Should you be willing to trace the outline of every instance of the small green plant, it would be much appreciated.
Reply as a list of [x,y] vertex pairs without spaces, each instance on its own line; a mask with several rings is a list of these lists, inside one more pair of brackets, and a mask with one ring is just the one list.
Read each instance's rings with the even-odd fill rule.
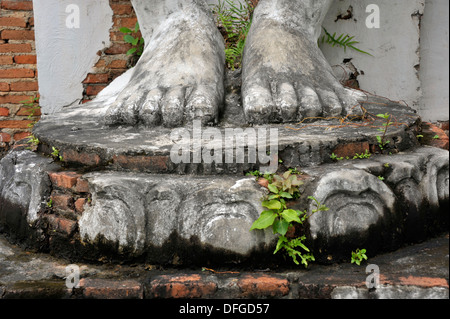
[[380,136],[378,135],[376,136],[378,144],[381,150],[383,151],[390,142],[391,141],[386,140],[386,136],[388,128],[394,123],[391,120],[392,116],[388,113],[384,113],[386,114],[379,114],[376,116],[385,120],[383,124],[383,128],[376,129],[384,134]]
[[355,48],[355,44],[357,44],[360,42],[354,40],[355,37],[347,34],[341,34],[337,39],[336,36],[336,31],[332,36],[323,26],[323,30],[325,34],[322,38],[321,42],[324,43],[330,44],[334,47],[336,46],[343,47],[345,52],[346,52],[347,48],[350,48],[361,53],[372,56],[371,54],[356,47]]
[[[39,99],[41,98],[37,97],[31,97],[29,100],[21,101],[22,104],[27,107],[27,108],[25,112],[28,114],[27,119],[29,120],[33,120],[33,118],[38,115],[36,115],[38,110],[40,110]],[[37,120],[34,120],[32,123],[28,124],[28,127],[31,128],[37,123]]]
[[213,13],[216,18],[216,23],[225,41],[225,52],[227,67],[230,69],[234,70],[241,67],[242,59],[248,33],[250,29],[252,21],[252,17],[255,6],[254,1],[247,0],[243,1],[231,0],[219,0],[218,4],[214,5],[212,9]]
[[435,139],[440,139],[440,136],[438,135],[436,135],[432,138]]
[[[352,158],[353,160],[360,159],[367,159],[371,158],[372,154],[366,148],[365,152],[360,154],[356,153],[355,154]],[[339,157],[334,153],[333,152],[330,156],[331,159],[335,161],[341,161],[345,159],[348,160],[351,158],[349,156],[343,157]]]
[[302,175],[303,173],[296,168],[289,168],[288,170],[292,173],[290,174],[297,175]]
[[361,154],[356,153],[354,157],[352,158],[355,159],[367,159],[371,158],[372,155],[366,148],[365,153],[361,153]]
[[331,159],[337,161],[345,160],[344,159],[344,157],[339,157],[334,153],[333,152],[330,156]]
[[52,208],[53,206],[53,201],[51,198],[46,204],[46,205],[48,208]]
[[52,146],[52,150],[53,152],[51,154],[54,158],[58,160],[63,161],[63,157],[60,155],[60,151],[57,148],[53,147]]
[[[300,236],[296,238],[288,238],[286,235],[289,229],[296,223],[302,225],[313,214],[319,211],[325,211],[329,209],[326,206],[321,204],[312,196],[307,198],[315,201],[316,209],[312,210],[311,215],[306,211],[295,210],[287,208],[286,201],[298,197],[299,193],[299,186],[303,184],[299,179],[288,170],[282,176],[274,175],[271,182],[268,186],[269,194],[262,203],[263,207],[267,208],[253,224],[250,230],[259,229],[265,229],[271,227],[274,233],[279,235],[279,237],[274,254],[284,250],[292,259],[296,265],[303,264],[306,268],[309,262],[315,260],[309,248],[304,243],[307,236]],[[301,259],[300,263],[297,257]]]
[[385,168],[389,168],[390,166],[390,164],[389,163],[386,163],[383,165]]
[[128,50],[127,55],[131,55],[136,54],[137,56],[141,56],[143,52],[144,48],[145,42],[143,37],[138,35],[138,33],[140,30],[139,24],[137,21],[133,30],[132,30],[126,27],[124,27],[120,28],[120,32],[124,34],[124,40],[125,42],[130,44],[134,47]]
[[378,176],[378,178],[380,181],[384,181],[386,179],[382,176]]
[[33,151],[36,151],[38,146],[40,143],[39,139],[33,135],[30,135],[28,138],[27,143],[31,145],[30,146],[26,148]]
[[359,266],[363,260],[367,260],[368,258],[366,255],[366,249],[356,249],[356,252],[354,252],[352,251],[351,264],[355,263]]

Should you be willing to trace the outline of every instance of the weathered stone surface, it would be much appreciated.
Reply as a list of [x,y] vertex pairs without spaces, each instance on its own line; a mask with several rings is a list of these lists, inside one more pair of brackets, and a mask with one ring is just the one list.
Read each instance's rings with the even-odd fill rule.
[[50,182],[47,171],[58,168],[51,159],[41,156],[30,151],[13,151],[0,161],[0,229],[10,233],[12,237],[22,237],[26,236],[27,228],[39,219],[38,214],[46,197],[50,195]]
[[[309,191],[318,201],[330,208],[329,211],[316,213],[309,218],[311,236],[321,250],[329,253],[331,257],[344,247],[348,250],[369,246],[374,251],[397,248],[401,242],[409,241],[413,242],[439,231],[445,231],[449,217],[447,211],[449,199],[448,191],[449,169],[449,155],[447,151],[430,147],[423,147],[415,150],[393,156],[376,156],[368,160],[344,161],[337,170],[335,165],[324,165],[318,169],[306,169],[306,172],[317,180]],[[310,211],[315,208],[313,201],[310,206]]]
[[[237,175],[266,166],[259,157],[254,161],[249,161],[247,152],[243,163],[237,161],[232,139],[226,139],[226,129],[246,130],[248,126],[234,119],[239,116],[227,114],[234,112],[235,105],[225,109],[224,119],[217,128],[201,128],[201,138],[194,137],[194,125],[190,124],[180,131],[163,128],[127,127],[114,127],[104,126],[101,121],[102,115],[105,111],[100,102],[68,109],[62,114],[47,116],[35,125],[33,134],[42,142],[39,150],[50,155],[53,147],[58,148],[66,164],[98,169],[99,167],[118,171],[140,171],[150,173],[165,173],[215,175],[232,174]],[[334,150],[340,151],[342,144],[350,145],[345,154],[353,156],[356,152],[363,153],[366,148],[375,149],[379,146],[376,137],[381,134],[377,129],[383,126],[383,120],[376,118],[370,118],[365,121],[342,123],[338,120],[321,120],[311,124],[305,123],[301,124],[254,126],[249,128],[259,135],[259,128],[269,138],[270,130],[277,130],[278,138],[278,145],[273,145],[268,142],[246,145],[264,153],[268,151],[279,156],[286,167],[309,167],[331,162],[330,156]],[[385,99],[371,98],[364,106],[370,114],[389,113],[396,119],[396,125],[391,125],[386,135],[386,141],[390,141],[389,146],[392,152],[404,151],[419,144],[416,137],[419,117],[412,109]],[[220,142],[221,163],[214,162],[207,164],[203,155],[199,162],[193,160],[196,151],[207,152],[214,145],[205,133],[206,129],[213,130],[222,138]],[[188,136],[187,153],[188,162],[176,162],[171,159],[171,151],[176,147],[182,145],[176,132],[180,132]],[[231,162],[226,157],[230,152],[234,156]],[[83,114],[90,114],[91,118],[86,118]],[[197,150],[196,145],[202,145]]]
[[261,245],[271,244],[274,238],[270,231],[249,231],[253,221],[257,219],[262,210],[261,199],[264,194],[263,189],[255,183],[253,178],[227,178],[215,179],[211,178],[172,176],[122,173],[93,173],[85,176],[89,181],[92,192],[92,206],[86,208],[79,222],[80,237],[87,242],[93,242],[100,237],[119,246],[119,250],[126,248],[138,255],[143,254],[148,246],[162,247],[174,233],[181,238],[187,241],[195,238],[200,244],[242,255],[246,255]]
[[[272,258],[257,259],[274,249],[276,238],[270,229],[263,231],[248,231],[264,209],[260,202],[267,190],[252,178],[240,176],[191,176],[167,174],[150,174],[134,172],[96,172],[85,174],[60,173],[70,176],[77,176],[77,183],[69,183],[70,191],[75,189],[79,181],[84,181],[84,188],[90,190],[88,206],[86,197],[75,197],[86,203],[80,208],[66,205],[58,210],[59,216],[46,211],[45,198],[50,195],[52,185],[47,173],[57,171],[50,159],[28,152],[12,152],[2,162],[2,193],[1,224],[4,230],[29,239],[40,235],[43,246],[55,253],[78,258],[100,258],[104,255],[111,259],[140,259],[159,264],[238,263],[251,260],[266,263],[279,262]],[[305,232],[319,262],[342,261],[353,249],[365,247],[376,253],[398,248],[402,243],[422,240],[448,227],[448,151],[431,147],[421,147],[406,153],[374,156],[370,159],[341,161],[306,169],[302,197],[293,204],[293,208],[312,211],[315,207],[306,197],[311,195],[331,209],[311,215]],[[10,190],[17,186],[30,185],[31,191],[23,191],[20,196]],[[75,199],[67,196],[71,203]]]

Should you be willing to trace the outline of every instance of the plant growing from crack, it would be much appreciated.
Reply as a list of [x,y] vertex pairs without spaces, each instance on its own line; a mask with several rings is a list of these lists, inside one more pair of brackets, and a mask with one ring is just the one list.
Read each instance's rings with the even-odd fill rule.
[[347,160],[354,159],[352,160],[361,159],[367,159],[371,158],[372,154],[366,149],[364,153],[358,154],[357,152],[351,159],[349,156],[343,157],[339,157],[334,153],[331,154],[330,157],[332,160],[337,161],[341,161],[345,159]]
[[252,21],[252,16],[256,5],[256,1],[246,0],[243,3],[239,1],[231,0],[219,0],[218,4],[212,6],[213,13],[216,18],[216,23],[225,41],[225,49],[226,63],[228,68],[234,70],[241,67],[242,59],[248,32],[250,29]]
[[351,36],[348,34],[342,34],[338,37],[336,39],[336,32],[332,35],[323,27],[322,27],[325,34],[322,38],[321,41],[322,44],[325,43],[332,45],[332,47],[338,46],[344,48],[345,53],[348,47],[349,48],[361,53],[372,56],[371,54],[356,47],[354,46],[360,42],[354,40],[355,36]]
[[390,142],[391,141],[386,140],[386,136],[388,128],[393,124],[395,123],[391,121],[392,116],[388,113],[384,113],[386,114],[379,114],[376,116],[386,121],[383,124],[383,128],[376,129],[384,134],[380,135],[382,136],[378,135],[376,136],[378,144],[382,152],[383,151],[384,151],[386,147]]
[[[284,250],[292,259],[295,264],[299,265],[300,263],[307,267],[309,262],[314,261],[314,257],[309,248],[305,245],[306,237],[303,235],[296,238],[290,238],[287,236],[288,230],[292,229],[295,224],[303,225],[309,217],[317,212],[329,210],[328,208],[320,203],[312,196],[307,198],[315,202],[316,207],[309,215],[306,210],[302,211],[292,209],[288,209],[286,201],[299,197],[299,186],[304,183],[288,169],[282,176],[274,175],[270,184],[268,183],[269,195],[265,197],[262,203],[263,207],[267,208],[253,224],[250,230],[260,229],[261,230],[272,227],[273,233],[279,235],[278,240],[274,254]],[[300,262],[297,258],[300,258]]]
[[63,161],[63,157],[60,155],[60,151],[57,148],[53,147],[52,146],[52,150],[53,152],[51,154],[56,160]]
[[33,135],[30,135],[28,138],[27,143],[31,145],[26,149],[33,151],[36,151],[40,143],[39,139]]
[[[41,108],[39,104],[39,100],[40,98],[39,96],[37,97],[32,97],[28,100],[23,101],[19,102],[21,103],[28,108],[24,111],[28,114],[27,117],[28,120],[33,120],[37,113]],[[32,128],[36,124],[38,120],[35,120],[31,122],[33,123],[28,124],[28,128]]]
[[359,266],[363,260],[367,260],[368,258],[366,254],[366,249],[356,249],[356,250],[354,253],[352,250],[351,264],[355,263]]
[[126,27],[124,27],[120,28],[120,32],[124,34],[124,41],[127,43],[131,44],[133,47],[127,51],[127,55],[135,55],[139,57],[141,56],[144,50],[145,42],[144,38],[140,35],[138,34],[140,30],[140,27],[138,22],[137,21],[133,30]]

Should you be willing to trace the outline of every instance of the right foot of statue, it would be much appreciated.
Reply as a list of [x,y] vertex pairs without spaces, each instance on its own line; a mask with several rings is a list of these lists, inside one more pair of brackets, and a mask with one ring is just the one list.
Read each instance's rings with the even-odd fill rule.
[[295,122],[306,118],[327,117],[337,117],[348,113],[358,114],[360,110],[358,100],[353,92],[343,87],[335,77],[330,66],[317,45],[317,30],[320,30],[322,20],[327,12],[330,0],[301,1],[281,0],[260,0],[254,14],[253,23],[248,36],[245,50],[243,64],[242,95],[244,111],[248,122],[256,124],[262,124],[272,122]]
[[110,125],[115,124],[157,126],[175,127],[183,125],[192,120],[201,120],[204,125],[216,123],[224,96],[223,79],[225,57],[223,39],[217,29],[211,16],[204,10],[193,6],[171,14],[154,32],[137,64],[132,78],[113,104],[109,108],[105,117],[106,123]]

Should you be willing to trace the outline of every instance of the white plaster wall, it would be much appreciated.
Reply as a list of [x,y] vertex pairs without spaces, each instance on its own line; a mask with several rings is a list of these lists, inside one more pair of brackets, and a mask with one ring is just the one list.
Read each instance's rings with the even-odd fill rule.
[[[60,110],[65,106],[76,104],[81,100],[83,92],[82,82],[100,57],[95,53],[110,45],[110,37],[109,30],[112,25],[112,11],[107,0],[33,0],[35,24],[36,45],[40,103],[43,114],[50,114]],[[79,28],[67,28],[66,21],[72,12],[65,12],[68,5],[75,5],[79,8],[80,18]]]
[[426,0],[426,7],[422,22],[421,35],[421,61],[420,76],[422,84],[423,97],[420,104],[419,113],[425,121],[449,120],[449,0]]
[[[360,43],[355,46],[372,54],[374,57],[348,49],[345,53],[342,48],[332,47],[326,44],[321,46],[323,52],[332,65],[339,65],[347,58],[351,58],[352,62],[359,71],[363,71],[364,75],[358,77],[361,88],[374,94],[384,96],[394,100],[405,100],[411,107],[418,108],[421,96],[421,85],[416,67],[420,64],[419,43],[420,36],[419,17],[413,13],[423,13],[425,0],[340,0],[333,3],[324,22],[324,26],[332,35],[335,31],[338,35],[345,33],[354,36]],[[380,28],[367,29],[366,20],[370,13],[365,12],[369,4],[377,4],[380,10]],[[349,6],[353,6],[353,18],[349,20],[341,20],[335,21],[339,14],[345,14]]]

